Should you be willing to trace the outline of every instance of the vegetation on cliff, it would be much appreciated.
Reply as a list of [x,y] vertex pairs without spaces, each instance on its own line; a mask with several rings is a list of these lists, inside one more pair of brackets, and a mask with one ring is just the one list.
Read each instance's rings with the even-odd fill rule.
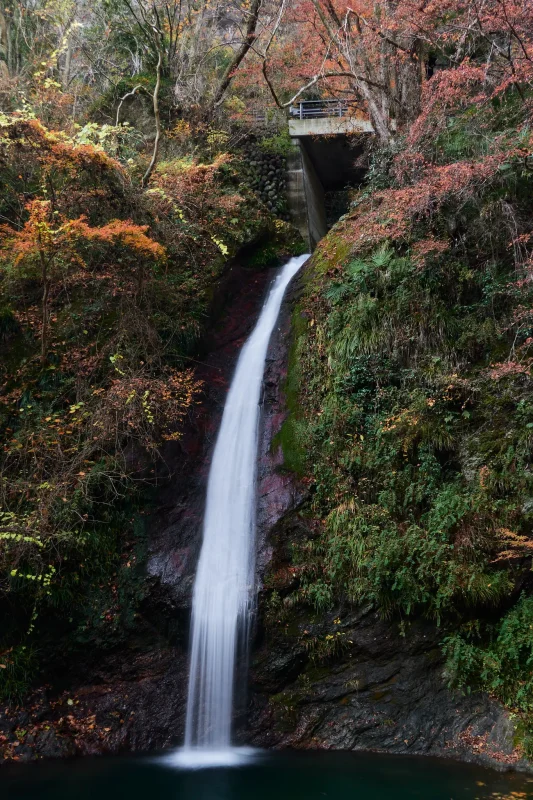
[[71,646],[117,641],[127,629],[143,588],[136,568],[144,546],[141,521],[137,514],[153,481],[154,463],[164,442],[176,439],[202,388],[194,374],[195,359],[208,317],[213,288],[231,254],[270,228],[267,214],[252,193],[240,188],[238,166],[223,152],[207,163],[175,159],[158,164],[148,192],[136,188],[126,168],[99,147],[50,131],[33,118],[18,115],[0,120],[0,167],[4,188],[0,212],[5,222],[0,229],[0,333],[2,344],[0,360],[0,423],[3,445],[0,460],[0,494],[1,586],[5,623],[2,627],[0,690],[5,699],[20,697],[40,659],[49,657],[57,645],[41,638],[48,627],[56,638],[67,633]]
[[18,703],[45,668],[90,647],[106,649],[125,639],[146,591],[144,522],[168,442],[178,441],[203,392],[196,374],[218,281],[239,249],[268,239],[268,248],[255,254],[254,268],[261,268],[301,245],[294,231],[271,211],[286,216],[281,182],[274,201],[264,193],[271,190],[248,164],[252,152],[259,170],[276,158],[276,175],[282,171],[282,146],[214,114],[213,106],[233,81],[234,49],[225,42],[249,11],[243,7],[225,33],[218,13],[207,3],[100,3],[92,7],[43,1],[33,15],[31,4],[12,2],[0,14],[0,608],[3,621],[0,636],[0,701]]
[[[90,5],[69,0],[8,0],[0,12],[0,589],[0,699],[17,702],[64,642],[67,653],[116,643],[127,634],[145,590],[141,564],[146,546],[142,520],[163,443],[178,439],[202,392],[195,371],[215,286],[231,256],[266,232],[273,240],[251,259],[260,265],[296,243],[285,222],[284,161],[291,148],[282,111],[299,99],[343,97],[352,116],[370,118],[376,134],[367,182],[354,196],[350,211],[321,244],[311,263],[296,313],[287,392],[291,414],[277,440],[284,448],[286,466],[307,478],[312,493],[305,512],[312,522],[308,541],[295,532],[289,582],[271,595],[269,622],[274,623],[297,607],[301,624],[292,628],[317,660],[328,660],[348,645],[335,630],[312,642],[303,617],[351,605],[372,605],[408,632],[410,618],[425,615],[441,626],[448,681],[465,690],[485,689],[522,716],[522,739],[530,752],[533,714],[531,595],[533,402],[531,398],[533,327],[533,11],[529,0],[446,0],[437,2],[344,0],[113,0]],[[277,120],[269,130],[250,134],[251,127]]]
[[[455,60],[427,81],[421,94],[421,114],[391,143],[374,151],[368,184],[354,197],[351,210],[321,243],[306,274],[303,295],[294,315],[295,334],[288,388],[293,413],[280,436],[288,465],[309,477],[312,494],[306,512],[315,520],[307,543],[295,538],[293,565],[299,587],[273,602],[274,618],[304,603],[319,612],[349,604],[370,604],[408,631],[409,619],[424,614],[441,626],[448,681],[465,690],[485,689],[523,717],[522,741],[531,753],[533,629],[531,623],[532,488],[533,405],[531,401],[533,185],[532,92],[533,43],[526,4],[507,6],[491,3],[493,30],[509,43],[508,58],[488,56],[482,19],[470,30],[463,15],[473,7],[457,3],[453,25],[472,55],[464,60],[455,49]],[[314,645],[324,658],[335,654],[338,643],[334,633]],[[447,57],[461,38],[449,35]]]

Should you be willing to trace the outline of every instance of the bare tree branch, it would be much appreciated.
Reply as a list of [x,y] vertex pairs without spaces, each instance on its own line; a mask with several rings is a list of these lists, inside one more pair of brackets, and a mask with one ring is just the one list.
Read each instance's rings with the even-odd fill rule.
[[129,92],[123,95],[123,96],[120,100],[116,113],[115,126],[119,126],[119,121],[120,111],[123,104],[126,99],[135,95],[137,91],[143,88],[141,84],[138,84]]

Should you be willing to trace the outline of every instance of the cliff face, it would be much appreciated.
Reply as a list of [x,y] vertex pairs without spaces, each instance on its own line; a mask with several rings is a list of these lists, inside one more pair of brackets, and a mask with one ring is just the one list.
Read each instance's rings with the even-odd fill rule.
[[499,767],[527,768],[527,763],[513,745],[514,726],[504,708],[481,692],[468,695],[448,689],[443,673],[442,630],[421,619],[402,627],[399,619],[384,619],[371,609],[336,606],[321,615],[301,607],[283,608],[283,602],[299,584],[298,570],[293,557],[293,544],[317,536],[316,522],[309,518],[307,482],[285,469],[279,434],[287,417],[285,390],[290,339],[290,310],[296,306],[302,288],[296,283],[286,301],[277,332],[272,341],[265,379],[266,386],[260,455],[259,527],[259,566],[262,584],[250,681],[250,698],[247,722],[240,731],[241,739],[254,746],[362,750],[455,757]]
[[[256,746],[361,750],[452,756],[502,767],[526,767],[513,747],[513,726],[503,708],[483,694],[463,695],[448,689],[444,680],[440,630],[430,623],[417,621],[402,628],[396,619],[385,620],[369,608],[334,607],[319,615],[299,606],[287,610],[282,604],[299,583],[298,569],[293,562],[293,544],[317,535],[316,525],[305,509],[310,499],[307,482],[285,468],[279,433],[287,416],[286,384],[292,316],[302,290],[297,280],[288,294],[270,346],[265,375],[259,457],[258,572],[261,586],[252,655],[248,707],[237,714],[238,739]],[[200,544],[201,524],[209,460],[236,357],[255,320],[272,271],[249,273],[236,265],[223,288],[225,309],[223,321],[217,324],[200,369],[205,385],[202,403],[191,418],[185,437],[164,454],[173,477],[161,494],[148,526],[150,543],[147,591],[134,632],[123,645],[103,657],[87,657],[83,664],[73,664],[64,687],[34,697],[33,711],[3,716],[0,723],[10,757],[24,759],[127,750],[150,750],[178,745],[182,740],[186,697],[188,624],[192,583]],[[17,731],[26,730],[25,742],[18,744]]]
[[252,743],[263,746],[359,750],[365,749],[396,753],[452,756],[499,766],[523,765],[513,747],[513,726],[503,709],[484,695],[462,696],[447,689],[442,677],[443,661],[439,647],[440,633],[432,625],[414,623],[403,637],[398,633],[398,625],[381,619],[369,609],[344,613],[340,631],[346,643],[346,650],[321,664],[313,664],[304,648],[291,644],[290,634],[273,636],[267,633],[265,642],[256,655],[253,672],[254,694],[251,713]]

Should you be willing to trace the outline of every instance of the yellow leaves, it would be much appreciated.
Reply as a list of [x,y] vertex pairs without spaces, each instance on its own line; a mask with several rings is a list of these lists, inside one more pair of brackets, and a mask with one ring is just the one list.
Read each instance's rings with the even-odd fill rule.
[[221,240],[214,236],[211,237],[212,240],[218,247],[224,256],[226,256],[230,253],[228,248]]
[[118,362],[119,364],[124,358],[121,354],[117,353],[110,356],[109,359],[113,365],[117,373],[123,376],[125,375],[125,372],[121,370],[118,366]]
[[180,118],[175,124],[166,134],[168,138],[175,139],[184,139],[188,138],[191,134],[191,129],[190,124],[186,121]]
[[48,89],[53,88],[61,90],[61,88],[62,88],[60,83],[50,78],[46,78],[43,83],[43,88]]
[[400,426],[405,427],[412,428],[417,426],[420,420],[419,417],[413,409],[404,409],[398,414],[388,417],[384,422],[381,428],[381,432],[388,432],[393,430]]
[[151,409],[148,399],[149,395],[148,389],[144,394],[141,401],[143,410],[149,423],[152,424],[154,423],[154,416]]

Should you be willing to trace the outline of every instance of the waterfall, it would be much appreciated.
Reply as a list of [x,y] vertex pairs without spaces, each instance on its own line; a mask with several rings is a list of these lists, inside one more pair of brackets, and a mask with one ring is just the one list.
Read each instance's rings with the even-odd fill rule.
[[201,552],[194,587],[192,608],[190,665],[184,755],[218,753],[231,751],[231,729],[235,662],[238,639],[246,635],[254,603],[256,481],[260,395],[268,346],[288,284],[309,256],[301,256],[290,260],[283,268],[273,284],[254,330],[241,351],[226,402],[209,473]]

